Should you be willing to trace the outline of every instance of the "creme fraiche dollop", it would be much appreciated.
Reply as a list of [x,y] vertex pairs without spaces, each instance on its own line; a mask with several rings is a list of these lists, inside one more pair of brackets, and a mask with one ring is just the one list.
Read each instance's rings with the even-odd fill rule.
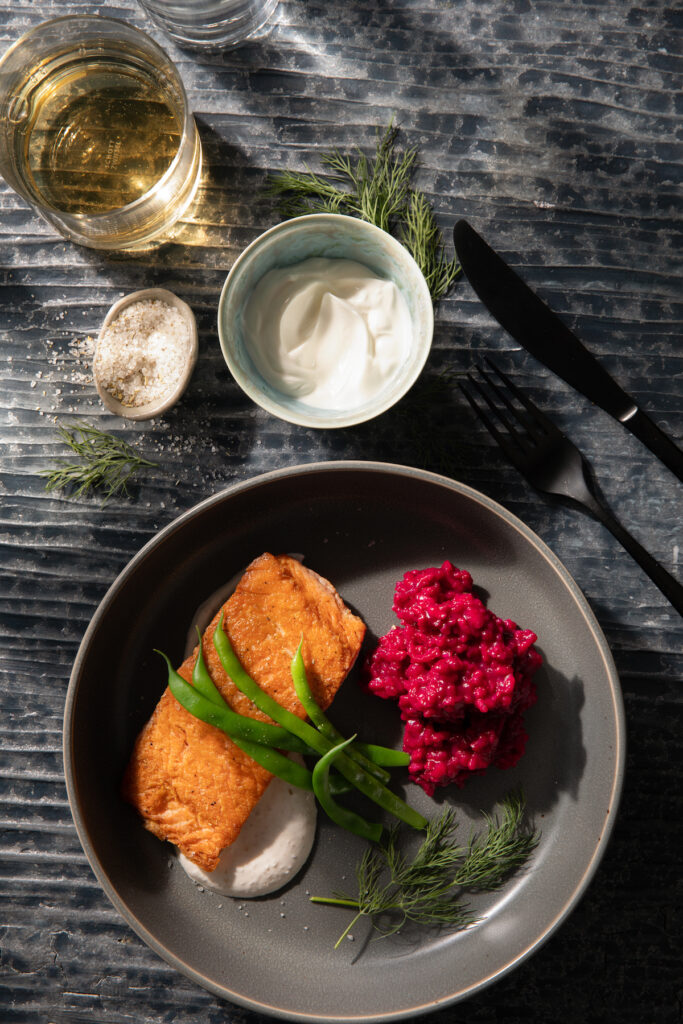
[[407,360],[412,340],[412,321],[405,299],[394,282],[379,276],[363,264],[345,259],[313,257],[293,265],[272,269],[261,278],[248,298],[243,314],[242,325],[245,345],[257,369],[268,383],[279,392],[319,409],[341,410],[363,405],[382,391]]

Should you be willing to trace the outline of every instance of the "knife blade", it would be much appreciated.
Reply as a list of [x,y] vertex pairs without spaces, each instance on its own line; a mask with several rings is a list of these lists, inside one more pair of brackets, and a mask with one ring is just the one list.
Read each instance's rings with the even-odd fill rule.
[[636,402],[611,376],[577,337],[465,220],[459,220],[454,227],[454,242],[459,262],[477,295],[499,323],[528,351],[569,384],[615,418],[651,450],[679,479],[683,481],[683,452],[643,411]]

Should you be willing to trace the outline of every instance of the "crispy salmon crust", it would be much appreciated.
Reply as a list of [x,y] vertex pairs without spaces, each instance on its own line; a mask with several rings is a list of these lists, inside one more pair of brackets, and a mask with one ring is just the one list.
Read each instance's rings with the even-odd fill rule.
[[[221,613],[225,630],[240,661],[251,676],[283,706],[305,719],[291,680],[290,662],[303,635],[302,651],[311,687],[321,707],[328,707],[356,659],[364,637],[365,624],[347,608],[330,583],[289,556],[264,554],[250,563],[235,590],[203,634],[202,649],[209,672],[225,700],[239,713],[269,721],[236,687],[222,667],[212,641]],[[187,713],[167,688],[137,740],[122,783],[122,796],[137,808],[147,829],[160,838],[171,842],[196,864],[208,872],[216,868],[221,851],[234,840],[273,776],[241,751],[224,733]],[[190,683],[198,648],[177,670]]]

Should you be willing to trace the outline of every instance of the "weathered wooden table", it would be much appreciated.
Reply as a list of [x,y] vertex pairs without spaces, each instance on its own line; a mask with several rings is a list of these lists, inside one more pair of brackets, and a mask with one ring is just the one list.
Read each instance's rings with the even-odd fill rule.
[[[625,790],[613,840],[591,887],[573,915],[539,952],[501,982],[465,1003],[436,1013],[434,1021],[648,1024],[680,1020],[681,619],[603,527],[577,512],[554,506],[532,492],[499,453],[455,390],[429,401],[447,371],[464,371],[491,352],[589,455],[610,504],[654,555],[679,574],[680,484],[643,446],[518,348],[490,318],[464,280],[438,305],[433,356],[409,400],[421,411],[417,419],[399,408],[363,428],[317,433],[281,422],[256,409],[231,380],[217,345],[216,307],[223,280],[241,249],[279,217],[263,190],[267,174],[281,168],[319,167],[319,156],[332,147],[374,149],[375,131],[396,118],[405,144],[420,147],[418,184],[429,194],[449,243],[453,221],[464,215],[520,270],[673,437],[681,436],[681,18],[666,0],[389,0],[350,0],[338,5],[282,0],[269,38],[227,55],[199,59],[172,46],[132,1],[120,0],[105,11],[149,30],[177,61],[200,127],[208,164],[198,204],[174,244],[150,256],[110,258],[60,240],[13,191],[0,184],[0,365],[2,622],[0,1020],[13,1024],[144,1024],[262,1020],[252,1013],[222,1002],[174,972],[130,931],[99,888],[79,845],[66,798],[61,755],[62,710],[71,666],[85,628],[110,582],[145,541],[182,511],[233,482],[276,467],[329,459],[366,458],[414,465],[447,473],[502,502],[548,542],[582,587],[605,632],[621,674],[629,732]],[[124,426],[104,412],[92,385],[88,347],[111,303],[123,293],[157,283],[174,290],[194,307],[200,328],[200,359],[182,404],[158,422]],[[159,466],[145,475],[131,500],[100,502],[46,494],[39,472],[63,452],[54,428],[82,418],[134,440]],[[47,16],[100,10],[99,3],[0,0],[0,44],[4,47]]]

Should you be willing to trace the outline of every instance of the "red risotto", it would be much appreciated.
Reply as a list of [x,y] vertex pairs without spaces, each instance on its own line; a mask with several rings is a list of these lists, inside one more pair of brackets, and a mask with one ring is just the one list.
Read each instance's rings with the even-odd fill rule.
[[533,676],[543,660],[533,645],[537,635],[495,615],[472,592],[472,575],[446,561],[441,567],[410,571],[396,584],[393,608],[402,625],[391,628],[366,663],[365,683],[370,692],[381,697],[397,699],[405,728],[403,749],[411,755],[409,771],[413,779],[431,796],[437,787],[454,783],[461,787],[469,776],[482,773],[490,764],[504,769],[515,765],[523,753],[527,737],[523,724],[523,713],[537,700]]

